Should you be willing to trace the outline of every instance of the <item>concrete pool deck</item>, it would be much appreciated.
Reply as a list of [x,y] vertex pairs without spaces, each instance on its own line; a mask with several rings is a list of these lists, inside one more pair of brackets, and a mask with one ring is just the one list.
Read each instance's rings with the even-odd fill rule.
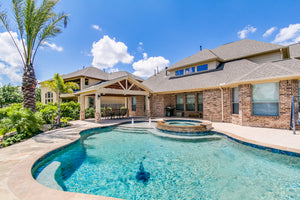
[[[76,121],[72,122],[72,126],[43,133],[23,142],[1,149],[0,150],[0,199],[11,200],[46,200],[50,199],[61,200],[101,199],[116,199],[114,198],[59,191],[46,187],[34,180],[31,174],[31,170],[32,166],[36,160],[45,154],[57,148],[75,141],[80,137],[79,133],[83,130],[93,128],[114,125],[127,121],[131,121],[131,119],[125,120],[104,120],[98,124],[92,122],[92,120],[80,121]],[[292,131],[287,130],[264,128],[246,127],[225,123],[213,123],[214,130],[225,134],[236,139],[268,147],[300,153],[300,134],[294,135]],[[157,118],[156,120],[162,120]]]

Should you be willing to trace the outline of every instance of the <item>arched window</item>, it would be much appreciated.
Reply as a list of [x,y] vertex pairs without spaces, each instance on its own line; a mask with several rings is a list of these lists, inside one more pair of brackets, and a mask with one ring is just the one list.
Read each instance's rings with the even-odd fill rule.
[[53,93],[52,92],[49,92],[45,93],[45,104],[53,103]]

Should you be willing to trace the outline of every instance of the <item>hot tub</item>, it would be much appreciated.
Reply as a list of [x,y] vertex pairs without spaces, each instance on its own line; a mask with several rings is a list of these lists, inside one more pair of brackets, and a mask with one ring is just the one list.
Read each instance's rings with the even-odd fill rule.
[[165,119],[162,121],[157,122],[156,128],[161,131],[173,134],[188,135],[205,135],[209,134],[211,129],[212,129],[212,123],[208,121],[193,120],[177,119]]

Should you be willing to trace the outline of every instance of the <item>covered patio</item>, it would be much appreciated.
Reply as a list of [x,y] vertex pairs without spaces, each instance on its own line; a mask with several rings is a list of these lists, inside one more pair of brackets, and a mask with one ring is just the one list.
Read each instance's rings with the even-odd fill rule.
[[108,81],[104,81],[97,84],[93,86],[78,92],[76,94],[78,97],[78,102],[80,102],[80,120],[85,120],[85,109],[90,107],[92,102],[95,109],[95,121],[96,123],[100,122],[103,116],[101,113],[101,108],[106,107],[114,108],[115,111],[111,110],[111,112],[120,111],[120,106],[125,107],[127,110],[126,116],[144,116],[151,117],[150,108],[150,95],[151,91],[140,82],[134,79],[129,76],[119,77],[119,78]]

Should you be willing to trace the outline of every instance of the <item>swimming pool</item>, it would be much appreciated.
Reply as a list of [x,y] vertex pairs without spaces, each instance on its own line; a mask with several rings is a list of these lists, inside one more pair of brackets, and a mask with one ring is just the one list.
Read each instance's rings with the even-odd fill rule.
[[33,176],[41,183],[53,188],[73,192],[77,192],[128,199],[300,199],[300,158],[277,154],[243,145],[223,137],[217,140],[204,140],[186,141],[162,138],[154,135],[143,129],[125,129],[121,127],[112,127],[88,131],[82,134],[82,138],[75,143],[47,157],[33,168]]

